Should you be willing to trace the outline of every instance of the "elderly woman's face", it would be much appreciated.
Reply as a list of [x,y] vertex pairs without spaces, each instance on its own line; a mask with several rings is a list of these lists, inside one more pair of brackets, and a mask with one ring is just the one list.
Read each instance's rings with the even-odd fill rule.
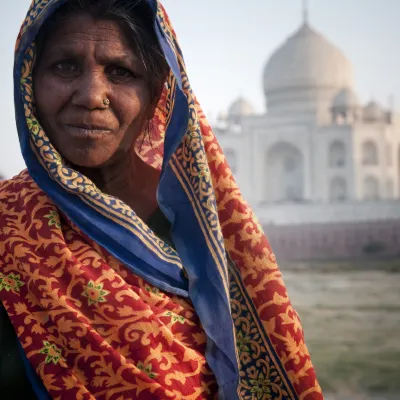
[[68,18],[62,21],[54,35],[46,39],[42,53],[34,74],[34,93],[38,115],[41,123],[53,144],[67,160],[78,166],[87,167],[100,167],[113,162],[119,157],[129,153],[135,140],[152,112],[143,63],[135,53],[134,48],[117,23],[113,21],[95,20],[85,13],[72,13]]

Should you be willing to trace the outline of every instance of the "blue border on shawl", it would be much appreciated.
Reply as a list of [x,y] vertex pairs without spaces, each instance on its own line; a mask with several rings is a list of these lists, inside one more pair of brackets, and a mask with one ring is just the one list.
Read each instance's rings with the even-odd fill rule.
[[[233,323],[230,311],[229,300],[226,296],[222,279],[215,265],[215,261],[210,253],[203,233],[200,227],[191,203],[171,168],[169,167],[165,171],[161,179],[158,191],[158,200],[160,207],[172,224],[172,238],[189,277],[189,296],[194,305],[208,339],[207,343],[206,358],[215,375],[220,388],[225,387],[228,382],[235,382],[235,392],[237,388],[239,375],[234,344]],[[175,108],[187,110],[187,100],[181,90],[177,89],[175,101]],[[182,125],[184,115],[178,114],[171,119],[169,127],[173,133]],[[171,152],[171,142],[166,140],[164,151]],[[219,397],[223,399],[236,399],[230,395],[230,397]],[[219,329],[222,325],[225,329]]]

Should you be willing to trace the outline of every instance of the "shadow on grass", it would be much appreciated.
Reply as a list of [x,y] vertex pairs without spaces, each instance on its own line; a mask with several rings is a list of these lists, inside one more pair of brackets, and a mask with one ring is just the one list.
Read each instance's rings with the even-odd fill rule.
[[383,352],[377,355],[370,353],[343,352],[337,353],[326,352],[326,348],[320,348],[315,343],[312,347],[312,357],[322,389],[326,392],[336,393],[344,390],[352,390],[357,393],[361,392],[373,395],[396,394],[400,393],[400,352]]
[[284,262],[281,265],[282,270],[294,271],[297,272],[303,272],[317,271],[321,273],[340,272],[378,271],[392,273],[400,273],[400,258],[394,259],[377,259],[355,260],[350,261],[344,260],[314,261]]

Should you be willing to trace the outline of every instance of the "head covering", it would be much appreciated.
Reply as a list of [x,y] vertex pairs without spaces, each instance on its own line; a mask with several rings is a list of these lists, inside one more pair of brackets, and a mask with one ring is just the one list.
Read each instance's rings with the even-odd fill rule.
[[[100,191],[90,179],[69,166],[53,146],[35,116],[32,74],[35,57],[35,38],[41,26],[65,0],[33,0],[17,41],[14,72],[16,117],[21,148],[30,176],[41,190],[50,198],[65,219],[95,246],[98,245],[126,267],[127,271],[167,293],[189,298],[207,337],[206,359],[217,380],[220,399],[321,399],[322,395],[305,344],[298,316],[291,305],[274,256],[260,225],[249,206],[243,199],[216,139],[198,103],[190,85],[181,51],[165,10],[157,0],[142,0],[152,10],[154,17],[154,28],[170,68],[170,72],[154,117],[151,141],[141,144],[140,155],[145,162],[161,171],[157,195],[159,206],[172,225],[171,233],[175,249],[157,237],[129,206],[116,198]],[[54,225],[60,224],[55,217]]]

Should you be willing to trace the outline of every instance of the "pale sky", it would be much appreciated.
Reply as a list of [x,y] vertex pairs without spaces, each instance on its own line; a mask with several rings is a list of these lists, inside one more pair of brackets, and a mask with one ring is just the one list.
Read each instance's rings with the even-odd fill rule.
[[[262,71],[271,53],[300,25],[302,18],[302,0],[164,0],[163,3],[171,18],[183,50],[191,83],[206,113],[212,118],[220,111],[226,110],[234,99],[240,95],[246,97],[261,113],[264,109],[264,99],[262,89]],[[400,0],[309,0],[309,20],[311,25],[321,32],[341,49],[351,61],[354,67],[357,93],[362,102],[373,98],[387,106],[389,96],[394,95],[396,109],[400,108]],[[0,14],[3,20],[0,26],[0,52],[1,56],[0,71],[3,92],[0,98],[2,125],[0,136],[0,172],[9,178],[24,168],[24,163],[20,154],[14,118],[12,70],[15,39],[31,0],[18,0],[8,1],[0,0]]]

